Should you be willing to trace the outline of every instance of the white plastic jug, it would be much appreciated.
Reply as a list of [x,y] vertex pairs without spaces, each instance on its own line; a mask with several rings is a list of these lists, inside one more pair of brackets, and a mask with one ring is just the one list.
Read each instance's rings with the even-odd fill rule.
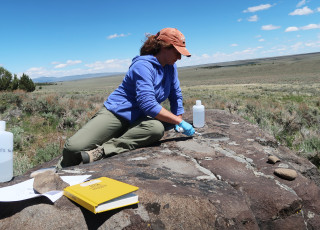
[[6,182],[11,180],[13,176],[13,134],[10,132],[5,131],[6,127],[6,122],[4,121],[0,121],[0,183],[2,182]]
[[205,107],[201,104],[201,100],[196,100],[196,105],[193,106],[193,126],[195,127],[199,127],[199,128],[204,126],[205,122]]

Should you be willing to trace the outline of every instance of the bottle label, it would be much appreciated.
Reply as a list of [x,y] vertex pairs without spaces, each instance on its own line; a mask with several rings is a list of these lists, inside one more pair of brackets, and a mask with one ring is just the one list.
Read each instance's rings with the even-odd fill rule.
[[4,153],[8,152],[11,153],[12,151],[12,149],[7,148],[9,149],[1,148],[0,146],[0,153]]
[[8,161],[13,159],[13,150],[9,148],[4,148],[0,147],[0,162],[3,162]]

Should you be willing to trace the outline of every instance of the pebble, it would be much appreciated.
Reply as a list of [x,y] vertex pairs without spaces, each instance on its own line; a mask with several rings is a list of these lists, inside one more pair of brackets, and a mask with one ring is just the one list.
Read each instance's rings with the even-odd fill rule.
[[268,162],[275,164],[275,163],[280,162],[280,159],[278,157],[274,156],[269,156],[268,158]]
[[297,176],[297,174],[295,170],[282,168],[277,168],[276,170],[275,168],[274,174],[280,177],[281,178],[288,180],[294,180]]

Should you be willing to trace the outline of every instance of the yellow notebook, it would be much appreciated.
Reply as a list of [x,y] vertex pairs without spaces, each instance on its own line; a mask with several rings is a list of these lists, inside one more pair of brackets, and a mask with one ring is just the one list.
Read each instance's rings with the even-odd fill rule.
[[102,177],[85,182],[67,187],[64,190],[64,195],[75,202],[94,213],[98,213],[122,207],[138,203],[138,195],[131,193],[139,189],[138,187],[106,177]]

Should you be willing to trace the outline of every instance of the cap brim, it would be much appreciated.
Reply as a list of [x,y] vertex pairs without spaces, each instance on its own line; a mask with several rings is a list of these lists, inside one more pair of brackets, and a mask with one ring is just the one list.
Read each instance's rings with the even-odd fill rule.
[[187,49],[186,48],[186,47],[175,46],[174,44],[174,46],[178,51],[180,53],[185,56],[190,57],[191,55]]

